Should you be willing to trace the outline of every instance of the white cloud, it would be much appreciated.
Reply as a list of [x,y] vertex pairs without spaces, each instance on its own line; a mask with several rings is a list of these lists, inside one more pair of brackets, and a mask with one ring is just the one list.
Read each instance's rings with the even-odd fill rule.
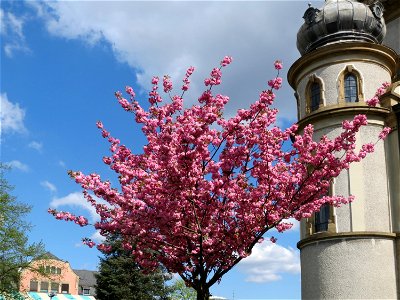
[[17,16],[10,12],[5,11],[2,9],[0,9],[0,26],[1,28],[0,33],[2,36],[5,54],[9,57],[12,57],[15,52],[18,51],[28,52],[30,51],[25,41],[25,37],[23,32],[24,18]]
[[12,161],[5,163],[13,169],[17,169],[24,172],[28,172],[29,170],[29,166],[17,160],[12,160]]
[[66,166],[65,162],[61,160],[59,160],[58,163],[59,166],[65,168]]
[[57,190],[56,186],[50,182],[46,180],[44,182],[43,180],[40,184],[48,190],[53,193],[55,193]]
[[29,143],[28,146],[29,147],[38,151],[39,152],[41,152],[43,147],[43,144],[39,142],[35,141],[33,141]]
[[[187,93],[188,97],[196,99],[202,87],[203,80],[224,55],[232,55],[235,61],[224,73],[222,88],[216,90],[227,93],[231,98],[228,115],[240,107],[246,106],[258,98],[259,92],[266,88],[266,81],[275,75],[272,64],[275,59],[282,59],[287,68],[299,55],[295,48],[296,33],[302,22],[299,10],[306,11],[307,2],[276,1],[266,2],[164,2],[142,1],[120,2],[60,1],[62,2],[43,2],[39,5],[35,3],[38,15],[44,19],[48,31],[56,36],[68,39],[78,39],[89,45],[105,42],[111,47],[117,59],[128,64],[137,71],[137,81],[144,87],[148,89],[151,76],[168,74],[172,76],[178,88],[184,72],[191,64],[199,70],[193,76],[192,92]],[[277,107],[281,109],[281,116],[294,120],[296,107],[292,90],[287,86],[285,91],[280,94]],[[281,22],[282,15],[289,22]],[[129,83],[121,83],[121,87]]]
[[81,192],[73,192],[75,193],[71,193],[64,197],[58,198],[53,198],[53,199],[50,203],[50,207],[54,208],[58,208],[62,206],[76,207],[87,210],[89,213],[93,222],[99,220],[99,217],[94,207],[90,204],[86,200]]
[[18,103],[15,104],[8,100],[7,94],[3,93],[0,95],[1,107],[0,111],[1,119],[0,134],[5,133],[26,133],[27,131],[24,125],[25,110],[20,107]]
[[100,233],[101,232],[97,231],[91,235],[90,238],[92,240],[97,243],[101,243],[105,241],[106,238],[104,236],[100,235]]
[[251,255],[241,261],[238,265],[238,270],[247,275],[246,281],[251,282],[261,283],[279,280],[282,278],[281,274],[284,273],[296,274],[300,273],[300,265],[299,252],[291,248],[286,248],[268,241],[263,242],[265,243],[258,244],[254,247]]

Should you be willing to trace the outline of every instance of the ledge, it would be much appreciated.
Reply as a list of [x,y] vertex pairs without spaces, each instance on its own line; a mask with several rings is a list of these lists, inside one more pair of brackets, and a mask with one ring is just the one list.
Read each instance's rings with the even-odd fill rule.
[[317,242],[321,242],[334,240],[341,239],[365,239],[369,238],[392,239],[396,239],[396,237],[399,237],[399,234],[394,233],[382,232],[373,232],[375,231],[370,232],[355,232],[337,233],[333,233],[323,232],[314,234],[311,236],[301,240],[297,244],[297,248],[300,250],[306,246]]
[[385,117],[390,114],[390,109],[382,107],[373,107],[367,106],[365,102],[359,103],[349,103],[339,104],[322,107],[316,111],[304,117],[297,122],[300,129],[304,128],[307,124],[313,124],[317,121],[326,119],[335,116],[353,116],[357,114],[365,114],[368,116],[374,115],[375,116],[381,116]]

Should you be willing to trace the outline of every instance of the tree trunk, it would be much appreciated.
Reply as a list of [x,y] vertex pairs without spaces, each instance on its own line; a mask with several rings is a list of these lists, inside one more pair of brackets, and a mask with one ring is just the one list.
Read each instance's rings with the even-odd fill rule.
[[197,295],[197,300],[209,300],[210,295],[209,290],[209,288],[204,286],[200,286],[200,287],[197,291],[196,289]]

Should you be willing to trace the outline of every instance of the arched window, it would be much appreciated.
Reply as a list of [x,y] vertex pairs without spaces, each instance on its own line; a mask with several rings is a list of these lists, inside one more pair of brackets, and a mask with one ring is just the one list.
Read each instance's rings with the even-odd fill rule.
[[357,78],[353,73],[349,73],[345,75],[344,82],[344,90],[345,102],[359,102],[358,95]]
[[362,75],[353,65],[347,65],[343,70],[338,77],[338,103],[341,104],[361,102],[364,100],[363,81]]
[[321,99],[321,91],[320,84],[317,82],[313,82],[310,87],[310,93],[311,99],[310,111],[312,112],[318,109],[320,105]]
[[328,231],[328,227],[330,216],[330,205],[326,203],[321,206],[320,210],[321,211],[315,212],[315,232],[319,232]]
[[311,113],[317,110],[323,106],[324,104],[324,84],[321,78],[318,77],[314,74],[313,74],[309,76],[309,80],[307,84],[305,89],[306,109],[306,114]]

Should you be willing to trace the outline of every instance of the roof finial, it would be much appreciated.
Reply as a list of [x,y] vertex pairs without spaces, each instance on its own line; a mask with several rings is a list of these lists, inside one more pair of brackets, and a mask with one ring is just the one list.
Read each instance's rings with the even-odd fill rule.
[[310,3],[309,1],[308,6],[311,7],[312,5],[311,1]]

